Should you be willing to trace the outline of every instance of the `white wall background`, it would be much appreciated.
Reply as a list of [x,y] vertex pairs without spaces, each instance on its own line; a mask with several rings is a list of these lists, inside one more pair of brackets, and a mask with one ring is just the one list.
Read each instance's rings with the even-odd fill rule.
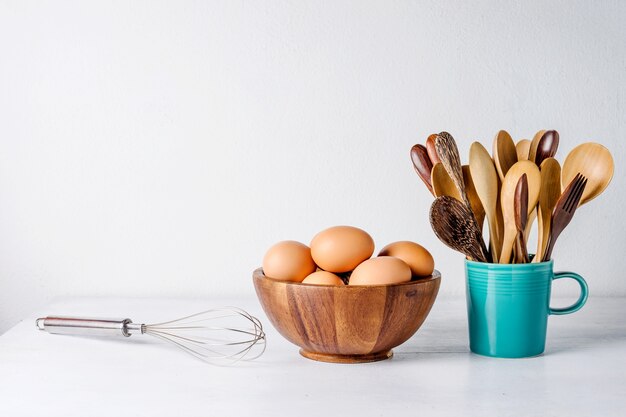
[[[407,153],[412,145],[443,129],[455,135],[465,161],[470,142],[479,140],[488,145],[499,128],[509,130],[516,139],[531,137],[540,128],[555,128],[561,133],[560,160],[577,144],[592,140],[605,144],[614,154],[617,174],[605,195],[580,210],[556,247],[557,269],[572,269],[586,276],[594,295],[626,295],[626,281],[622,273],[625,244],[623,180],[626,95],[626,2],[620,1],[368,1],[112,1],[106,2],[60,1],[32,2],[0,1],[0,333],[50,297],[65,295],[213,296],[225,293],[252,296],[251,273],[271,243],[285,239],[308,241],[319,230],[335,224],[354,224],[371,232],[379,248],[393,240],[414,239],[431,249],[444,276],[441,293],[454,296],[465,294],[462,257],[443,246],[433,235],[426,216],[432,199],[414,173]],[[558,283],[561,294],[574,293],[575,288]]]

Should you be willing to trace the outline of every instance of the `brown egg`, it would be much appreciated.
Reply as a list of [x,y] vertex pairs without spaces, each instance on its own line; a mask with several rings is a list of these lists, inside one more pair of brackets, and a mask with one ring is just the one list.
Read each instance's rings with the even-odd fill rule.
[[434,260],[430,252],[420,245],[416,243],[408,241],[400,241],[389,244],[380,251],[379,256],[392,256],[403,260],[411,269],[412,275],[420,277],[429,276],[431,275],[434,269]]
[[311,256],[311,252],[309,247],[299,242],[293,241],[282,241],[272,246],[265,255],[262,266],[264,274],[268,277],[280,280],[300,282],[306,277],[316,270],[316,266]]
[[405,241],[401,241],[388,244],[382,249],[378,255],[379,256],[392,256],[403,260],[411,269],[411,275],[418,277],[426,277],[432,274],[435,267],[435,261],[430,253],[421,245],[414,242]]
[[393,284],[411,281],[411,271],[409,266],[401,259],[389,256],[382,256],[367,260],[357,266],[350,276],[349,285],[380,285]]
[[340,277],[330,272],[320,270],[312,273],[301,282],[307,284],[326,285],[344,285],[344,284]]
[[325,270],[336,273],[341,273],[351,271],[366,259],[370,258],[374,250],[374,241],[368,233],[358,228],[349,226],[335,226],[322,231],[315,236],[311,242],[311,253],[315,263]]

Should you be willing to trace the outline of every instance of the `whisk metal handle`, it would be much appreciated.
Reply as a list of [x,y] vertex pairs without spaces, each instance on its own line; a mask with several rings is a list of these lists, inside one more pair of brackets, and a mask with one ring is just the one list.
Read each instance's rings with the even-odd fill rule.
[[120,319],[90,318],[78,317],[62,317],[51,316],[43,318],[36,319],[36,327],[40,330],[55,334],[77,335],[98,336],[121,336],[128,337],[133,333],[143,333],[142,324],[138,324],[132,323],[132,320],[128,318]]

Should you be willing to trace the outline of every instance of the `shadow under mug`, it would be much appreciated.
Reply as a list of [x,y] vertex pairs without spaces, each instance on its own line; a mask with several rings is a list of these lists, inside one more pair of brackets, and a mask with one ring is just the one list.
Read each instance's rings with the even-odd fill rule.
[[[587,282],[579,275],[572,272],[553,272],[553,261],[523,264],[494,264],[465,260],[466,278],[466,292],[469,330],[470,350],[477,354],[493,357],[508,358],[518,358],[535,356],[543,353],[545,346],[548,316],[568,314],[578,311],[586,302],[588,295]],[[552,281],[560,278],[571,278],[577,281],[581,289],[580,298],[572,305],[565,308],[549,308]]]

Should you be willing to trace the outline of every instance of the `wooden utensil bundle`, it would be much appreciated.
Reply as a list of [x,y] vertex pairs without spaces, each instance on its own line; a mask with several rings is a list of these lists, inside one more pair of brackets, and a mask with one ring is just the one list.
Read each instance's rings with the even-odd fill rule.
[[[555,158],[559,143],[559,134],[554,130],[540,130],[532,140],[523,139],[515,143],[509,134],[502,130],[494,138],[492,156],[478,141],[471,144],[469,155],[469,165],[462,165],[455,139],[447,132],[429,135],[425,145],[415,144],[411,150],[411,158],[416,171],[430,192],[436,197],[430,209],[430,222],[435,233],[443,243],[476,261],[500,263],[521,263],[530,262],[526,245],[534,220],[537,219],[537,246],[532,263],[550,260],[556,239],[571,220],[577,208],[596,197],[607,187],[613,175],[614,163],[610,152],[600,144],[590,142],[579,145],[568,154],[562,167]],[[485,219],[489,233],[489,247],[485,243],[482,230]]]

